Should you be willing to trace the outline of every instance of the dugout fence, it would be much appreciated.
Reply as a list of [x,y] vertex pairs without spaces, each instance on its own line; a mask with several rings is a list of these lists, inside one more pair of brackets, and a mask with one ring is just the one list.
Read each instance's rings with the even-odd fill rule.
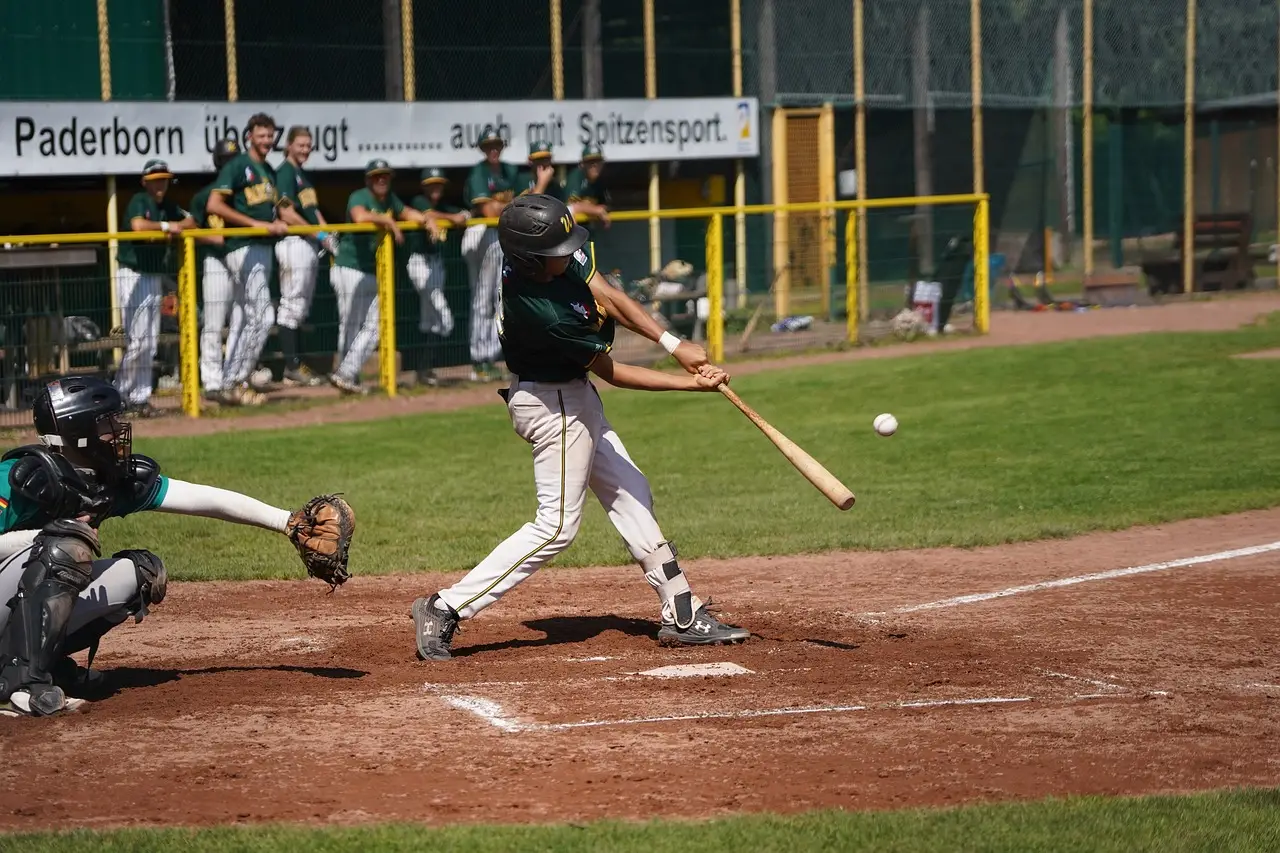
[[[932,253],[958,260],[951,274],[952,327],[982,334],[989,329],[990,212],[987,195],[949,196],[690,208],[612,213],[610,228],[589,221],[600,273],[650,308],[661,323],[704,344],[715,361],[747,352],[864,342],[884,333],[891,318],[909,304],[913,286],[920,277],[920,210],[930,211]],[[74,372],[114,376],[130,338],[111,299],[113,287],[123,305],[121,272],[111,273],[111,246],[135,245],[160,285],[161,330],[154,367],[156,394],[180,399],[180,411],[194,418],[210,405],[201,394],[200,338],[211,332],[221,344],[227,333],[206,323],[210,283],[203,273],[201,236],[266,237],[265,229],[192,229],[173,239],[160,232],[44,234],[0,238],[0,426],[27,426],[33,394],[49,379]],[[446,335],[421,330],[419,297],[408,271],[415,223],[403,223],[407,245],[397,245],[389,231],[378,236],[376,281],[380,320],[378,347],[365,372],[371,384],[392,397],[405,388],[406,374],[423,362],[444,370],[469,366],[471,292],[459,229],[449,228],[439,250],[447,279],[442,291],[454,320]],[[311,312],[300,331],[303,358],[318,375],[330,372],[339,343],[339,306],[330,282],[332,258],[322,255]],[[620,331],[614,356],[630,362],[655,363],[665,356],[656,345]],[[735,272],[740,256],[757,280],[771,280],[771,288],[740,301]],[[309,235],[326,230],[345,239],[378,231],[369,224],[341,224],[289,229],[290,234]],[[661,269],[652,270],[646,237],[655,222],[670,250]],[[272,328],[259,369],[281,378],[280,354]],[[739,253],[735,230],[747,238]],[[278,299],[278,285],[272,284],[273,307]]]

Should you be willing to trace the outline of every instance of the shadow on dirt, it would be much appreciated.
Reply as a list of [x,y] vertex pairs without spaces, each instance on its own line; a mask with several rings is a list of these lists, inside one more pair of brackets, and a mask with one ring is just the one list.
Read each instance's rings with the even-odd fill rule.
[[530,620],[523,623],[528,629],[544,633],[546,637],[535,639],[518,639],[471,646],[456,646],[452,649],[454,657],[463,657],[492,651],[582,643],[610,631],[619,631],[629,636],[650,638],[656,641],[658,625],[652,621],[611,615],[560,617]]
[[234,673],[293,673],[328,679],[359,679],[370,674],[365,671],[341,667],[303,666],[278,664],[266,666],[216,666],[187,669],[163,669],[120,667],[107,670],[95,670],[96,677],[91,684],[73,688],[75,696],[92,700],[107,698],[123,690],[154,687],[188,677]]

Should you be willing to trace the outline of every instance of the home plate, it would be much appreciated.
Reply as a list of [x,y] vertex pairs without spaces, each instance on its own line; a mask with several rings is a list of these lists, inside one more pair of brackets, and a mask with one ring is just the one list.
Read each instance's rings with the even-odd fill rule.
[[752,674],[753,671],[731,662],[716,662],[714,663],[671,665],[636,673],[640,675],[662,678],[670,678],[708,676],[733,676],[747,674]]

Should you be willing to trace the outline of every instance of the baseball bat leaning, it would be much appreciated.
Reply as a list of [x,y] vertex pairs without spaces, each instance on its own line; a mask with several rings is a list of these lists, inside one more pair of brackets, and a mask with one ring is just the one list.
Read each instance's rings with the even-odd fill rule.
[[856,498],[852,491],[810,455],[770,424],[741,399],[728,385],[720,384],[717,389],[727,398],[762,431],[801,474],[836,506],[843,511],[849,510],[855,503]]

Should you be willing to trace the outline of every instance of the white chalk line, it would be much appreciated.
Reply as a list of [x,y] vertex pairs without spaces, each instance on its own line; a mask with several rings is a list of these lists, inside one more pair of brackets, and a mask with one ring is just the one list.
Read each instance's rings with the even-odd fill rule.
[[901,606],[888,611],[871,612],[860,614],[864,618],[873,619],[890,615],[899,615],[971,604],[1027,593],[1097,581],[1107,580],[1252,556],[1280,550],[1280,541],[1267,544],[1252,546],[1204,555],[1088,574],[1012,587],[992,592],[964,595],[920,604]]
[[909,710],[969,706],[1003,705],[1036,702],[1059,704],[1102,699],[1112,700],[1133,698],[1135,694],[1108,694],[1077,694],[1065,699],[1046,699],[1029,696],[1003,696],[932,700],[920,700],[844,705],[810,706],[769,709],[749,709],[717,712],[712,711],[680,715],[665,715],[556,723],[522,722],[507,715],[498,703],[484,698],[457,696],[443,696],[445,701],[457,708],[468,711],[494,727],[507,732],[558,731],[577,729],[725,719],[744,719],[821,714],[841,714],[881,710]]
[[[630,672],[614,675],[580,676],[555,679],[500,680],[445,683],[424,683],[422,689],[427,692],[438,693],[461,689],[527,687],[531,686],[596,684],[603,682],[652,682],[664,680],[661,676],[648,675],[640,672]],[[754,670],[743,673],[733,673],[730,677],[710,674],[699,677],[718,678],[732,677],[737,681],[755,677],[772,676],[785,673],[810,672],[812,667],[790,667],[758,671]]]
[[1038,668],[1035,670],[1042,674],[1052,678],[1057,678],[1070,680],[1088,684],[1105,689],[1124,691],[1128,689],[1123,685],[1098,679],[1094,679],[1053,671]]

